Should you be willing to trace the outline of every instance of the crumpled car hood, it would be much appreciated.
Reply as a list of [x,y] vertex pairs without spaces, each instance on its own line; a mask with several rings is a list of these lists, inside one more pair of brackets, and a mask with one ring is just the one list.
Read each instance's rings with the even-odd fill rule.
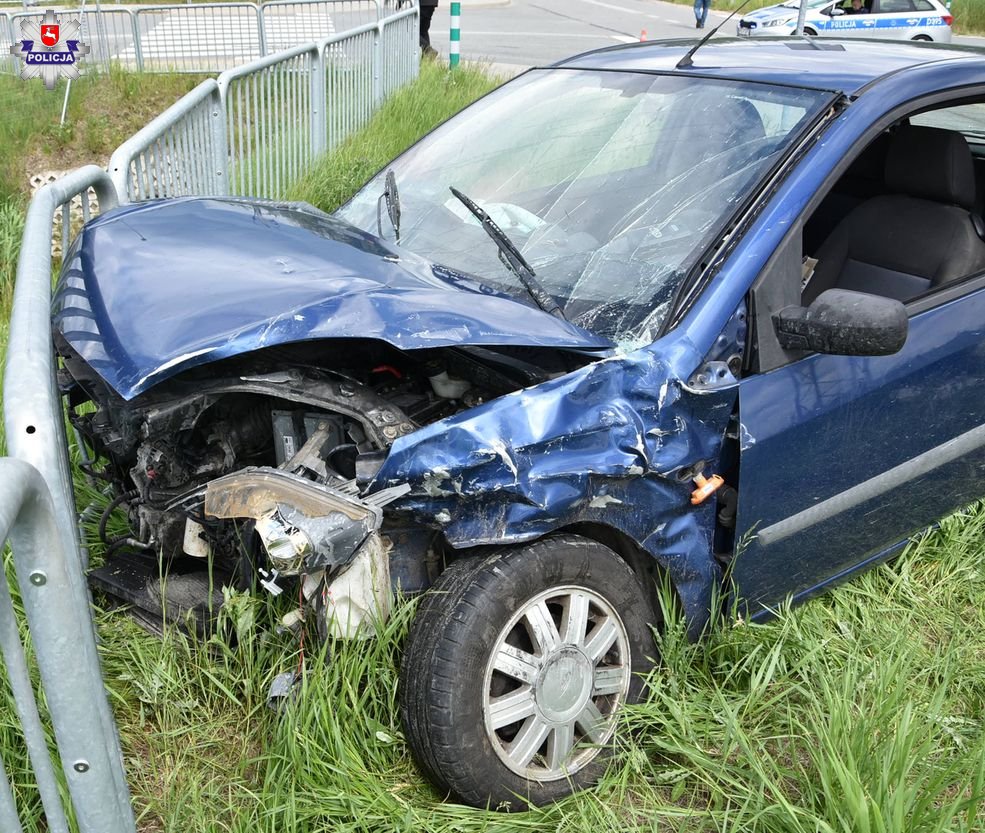
[[269,346],[323,338],[375,338],[401,349],[419,349],[458,345],[518,345],[604,350],[612,343],[464,275],[431,263],[310,206],[219,198],[183,198],[130,205],[105,214],[86,225],[70,251],[54,296],[53,317],[56,328],[88,364],[123,398],[129,399],[187,368]]

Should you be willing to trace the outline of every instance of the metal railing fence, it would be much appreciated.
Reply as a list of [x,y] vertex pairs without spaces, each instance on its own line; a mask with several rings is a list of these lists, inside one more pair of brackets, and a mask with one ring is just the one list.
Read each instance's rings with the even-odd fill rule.
[[124,201],[187,195],[245,195],[280,198],[316,155],[335,147],[367,122],[375,108],[388,95],[418,75],[418,10],[415,4],[373,23],[255,60],[204,82],[123,144],[113,153],[107,170]]
[[11,14],[4,11],[0,11],[0,71],[5,72],[19,72],[18,63],[19,59],[12,55],[9,48],[15,41],[14,27],[11,18]]
[[[134,19],[138,69],[142,71],[193,72],[218,72],[265,54],[264,23],[259,5],[246,2],[169,6],[143,6],[131,10]],[[331,6],[330,0],[305,0],[315,6]],[[295,41],[311,39],[312,35],[297,33]]]
[[[400,0],[273,0],[264,3],[236,2],[127,6],[60,10],[58,14],[81,20],[80,40],[92,50],[80,62],[81,71],[108,71],[114,66],[133,71],[206,73],[219,72],[298,44],[324,38],[367,24],[376,23],[399,10]],[[39,23],[45,10],[0,12],[0,69],[20,72],[19,59],[10,54],[9,47],[22,39],[21,21]]]
[[260,60],[223,74],[218,80],[217,88],[224,114],[228,151],[223,160],[227,166],[226,182],[216,181],[212,187],[215,193],[244,194],[262,194],[266,196],[280,196],[287,185],[297,180],[318,151],[318,135],[325,116],[325,97],[319,82],[322,72],[319,44],[310,44]]
[[[107,172],[95,166],[83,167],[36,191],[28,209],[17,270],[3,384],[3,412],[9,458],[0,458],[0,554],[9,542],[42,686],[75,819],[82,833],[135,833],[116,726],[103,687],[85,577],[86,557],[79,534],[62,401],[57,389],[50,323],[53,236],[66,252],[72,237],[91,215],[134,200],[191,194],[246,194],[276,198],[303,173],[318,154],[334,146],[365,123],[383,98],[418,74],[417,7],[385,0],[374,8],[389,14],[326,38],[256,60],[204,82],[118,148]],[[69,829],[56,775],[42,725],[8,585],[0,579],[0,646],[49,831],[60,833]],[[21,827],[11,783],[0,758],[0,831],[20,833]],[[297,5],[298,0],[276,0],[275,9]],[[11,18],[0,15],[0,38]]]
[[[61,526],[52,497],[43,478],[35,468],[21,460],[2,458],[0,462],[0,548],[10,540],[20,595],[30,629],[33,648],[65,778],[81,830],[123,833],[134,830],[134,819],[124,775],[122,756],[100,671],[95,634],[82,567],[75,553],[72,533]],[[48,830],[67,833],[69,828],[40,718],[8,584],[0,579],[0,646],[41,798]],[[21,833],[10,782],[0,763],[0,825],[5,833]]]
[[224,161],[227,155],[218,84],[215,79],[207,79],[126,141],[113,153],[108,166],[109,174],[123,202],[137,201],[151,198],[224,193]]
[[[57,390],[49,324],[52,268],[51,243],[56,226],[61,225],[63,239],[90,216],[92,197],[101,211],[117,206],[117,194],[106,172],[95,166],[86,166],[37,191],[28,208],[15,287],[3,387],[6,440],[11,459],[0,459],[0,542],[10,544],[35,655],[67,785],[80,829],[87,831],[132,831],[134,824],[115,725],[103,687],[81,551],[61,400]],[[6,583],[0,580],[0,642],[48,823],[51,830],[67,829],[29,678]],[[5,776],[0,786],[0,817],[6,830],[19,830],[9,784]]]

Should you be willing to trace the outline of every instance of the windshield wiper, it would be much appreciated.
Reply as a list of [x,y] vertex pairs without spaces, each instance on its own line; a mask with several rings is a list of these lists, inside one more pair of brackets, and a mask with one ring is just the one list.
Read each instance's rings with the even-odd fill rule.
[[385,202],[387,213],[395,234],[395,241],[399,244],[400,236],[400,223],[401,211],[396,180],[392,168],[385,174],[385,187],[377,202],[377,219],[379,236],[383,238],[381,205]]
[[543,287],[536,278],[535,273],[503,230],[499,228],[486,211],[463,193],[454,187],[449,187],[452,193],[480,222],[483,229],[498,247],[500,260],[515,274],[536,304],[547,313],[566,320],[563,311],[557,302]]

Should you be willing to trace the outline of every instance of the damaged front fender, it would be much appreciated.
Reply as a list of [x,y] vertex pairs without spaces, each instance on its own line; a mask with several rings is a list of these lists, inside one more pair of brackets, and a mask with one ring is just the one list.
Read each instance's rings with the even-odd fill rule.
[[691,506],[692,477],[718,458],[726,427],[737,399],[735,384],[706,389],[691,388],[683,382],[699,363],[692,351],[687,374],[675,369],[667,358],[671,351],[653,345],[633,353],[597,362],[557,379],[503,397],[397,439],[368,491],[409,483],[412,491],[393,505],[424,522],[440,525],[448,542],[457,548],[527,541],[576,523],[593,522],[616,528],[635,540],[669,572],[694,630],[699,630],[707,620],[712,591],[722,578],[711,548],[715,518],[712,502]]

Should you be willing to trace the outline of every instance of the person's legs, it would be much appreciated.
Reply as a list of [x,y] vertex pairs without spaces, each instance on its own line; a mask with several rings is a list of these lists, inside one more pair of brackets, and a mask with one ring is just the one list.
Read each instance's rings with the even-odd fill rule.
[[432,17],[437,6],[423,5],[419,7],[420,17],[420,46],[425,55],[435,53],[430,44],[429,31]]
[[701,0],[702,5],[701,24],[701,28],[705,27],[706,22],[711,3],[711,0]]
[[696,21],[696,28],[702,28],[703,23],[704,4],[705,0],[694,0],[694,13]]

